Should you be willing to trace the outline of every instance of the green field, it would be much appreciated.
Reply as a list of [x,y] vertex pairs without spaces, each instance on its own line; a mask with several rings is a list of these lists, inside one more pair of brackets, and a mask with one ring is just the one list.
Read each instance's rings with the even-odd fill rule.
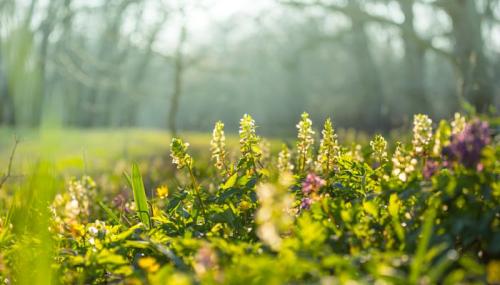
[[172,139],[166,132],[151,130],[63,130],[17,131],[2,129],[0,160],[4,169],[8,167],[14,135],[20,139],[13,161],[12,172],[0,195],[0,277],[21,284],[231,284],[416,284],[477,284],[498,282],[500,227],[499,145],[494,133],[498,120],[483,121],[475,117],[467,118],[457,115],[452,122],[441,121],[435,129],[432,120],[424,115],[415,115],[413,130],[399,136],[404,143],[375,135],[367,143],[362,135],[351,134],[351,142],[344,133],[340,138],[328,119],[320,131],[315,130],[308,115],[304,113],[298,125],[297,139],[283,145],[276,139],[266,141],[257,134],[254,120],[246,114],[240,122],[240,134],[225,136],[223,123],[216,124],[213,134],[186,133]]

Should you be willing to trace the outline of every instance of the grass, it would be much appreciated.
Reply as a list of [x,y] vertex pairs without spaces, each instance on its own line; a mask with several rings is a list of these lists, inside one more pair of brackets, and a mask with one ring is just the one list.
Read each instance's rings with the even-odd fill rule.
[[[14,135],[18,136],[20,140],[13,167],[13,172],[24,170],[37,161],[49,161],[55,164],[57,172],[68,174],[109,171],[117,160],[132,160],[157,155],[168,154],[170,138],[169,133],[158,130],[120,129],[79,130],[75,129],[47,130],[34,131],[30,130],[13,130],[0,128],[0,165],[6,165],[14,142]],[[203,142],[206,146],[207,134],[202,135],[193,133],[185,135],[193,142]],[[197,143],[197,147],[201,147],[201,143]]]

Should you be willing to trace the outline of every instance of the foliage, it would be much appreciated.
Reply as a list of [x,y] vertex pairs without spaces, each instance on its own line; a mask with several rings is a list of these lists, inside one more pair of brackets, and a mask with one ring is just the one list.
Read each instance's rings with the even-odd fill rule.
[[[318,153],[314,153],[312,122],[306,112],[300,121],[297,148],[290,151],[285,144],[280,152],[265,160],[254,120],[245,114],[240,127],[240,159],[232,158],[225,149],[222,123],[217,123],[206,161],[195,159],[188,152],[188,144],[178,138],[171,139],[171,158],[178,169],[175,189],[159,183],[153,195],[142,177],[147,173],[134,163],[129,181],[134,200],[107,192],[90,178],[72,179],[63,187],[45,171],[15,188],[8,212],[2,208],[0,230],[0,275],[5,282],[30,284],[34,279],[39,284],[57,283],[196,284],[255,284],[322,283],[461,284],[499,283],[500,264],[500,149],[494,133],[499,125],[475,118],[464,121],[462,127],[442,121],[434,134],[429,118],[420,115],[415,117],[412,143],[387,142],[381,135],[376,135],[369,145],[346,147],[339,143],[330,121],[326,122]],[[390,143],[397,148],[391,157],[386,153]],[[319,168],[311,167],[313,155],[318,158]]]

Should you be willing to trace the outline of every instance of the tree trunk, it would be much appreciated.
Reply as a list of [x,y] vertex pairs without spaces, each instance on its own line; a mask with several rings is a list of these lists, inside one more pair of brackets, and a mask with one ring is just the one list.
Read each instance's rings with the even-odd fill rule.
[[6,64],[3,58],[3,44],[0,36],[0,125],[6,125],[12,127],[16,125],[15,107],[12,95],[9,89],[9,81]]
[[11,96],[9,92],[8,80],[7,75],[4,69],[2,58],[1,47],[1,41],[0,44],[0,125],[4,124],[11,127],[15,126],[16,121],[14,103]]
[[307,103],[302,88],[302,81],[300,59],[300,54],[296,53],[292,53],[286,61],[285,64],[287,79],[288,93],[290,98],[289,107],[291,117],[292,121],[296,121],[300,116],[302,112],[307,111]]
[[[146,51],[139,62],[136,68],[131,81],[135,86],[141,87],[143,81],[147,71],[147,69],[153,57],[153,46],[160,31],[166,17],[164,14],[164,18],[156,25],[154,29],[149,36],[148,40],[148,44],[146,46]],[[132,95],[127,97],[126,108],[125,117],[122,121],[124,125],[129,126],[134,126],[137,124],[138,106],[140,90],[137,92],[132,92]]]
[[187,34],[186,27],[184,23],[183,23],[180,30],[179,40],[177,46],[175,55],[174,72],[174,87],[171,98],[170,103],[170,107],[168,115],[168,126],[169,130],[174,137],[177,133],[177,124],[176,119],[179,107],[179,101],[182,94],[183,89],[184,57],[184,45],[186,40]]
[[40,45],[38,62],[40,75],[39,96],[35,98],[35,103],[33,106],[33,119],[32,126],[37,128],[40,124],[42,119],[43,114],[43,110],[45,103],[47,95],[47,78],[46,74],[47,60],[49,44],[49,38],[52,32],[54,27],[54,23],[57,5],[55,0],[51,0],[49,4],[46,17],[43,21],[41,25],[41,31],[42,37]]
[[460,79],[459,93],[461,97],[469,102],[475,107],[477,111],[482,113],[487,111],[489,106],[493,103],[494,93],[494,88],[493,75],[487,58],[484,53],[484,43],[482,35],[482,26],[481,17],[477,9],[475,1],[465,0],[455,0],[446,3],[443,7],[452,20],[453,28],[452,32],[455,42],[454,52],[457,59]]
[[405,54],[404,60],[405,84],[405,96],[408,98],[411,105],[411,110],[415,112],[422,112],[429,113],[428,107],[429,107],[428,101],[426,97],[425,84],[425,49],[419,45],[415,40],[416,31],[414,25],[413,1],[409,0],[400,0],[400,6],[405,18],[402,27],[403,38]]
[[[370,44],[365,28],[365,23],[364,19],[354,16],[359,13],[355,13],[351,18],[352,24],[352,38],[353,36],[352,49],[354,61],[357,68],[357,73],[358,77],[362,103],[363,103],[362,110],[359,114],[361,118],[362,127],[369,129],[374,130],[386,125],[387,121],[385,111],[384,93],[376,64],[370,52],[369,46]],[[359,4],[355,1],[349,1],[350,9],[360,10]]]

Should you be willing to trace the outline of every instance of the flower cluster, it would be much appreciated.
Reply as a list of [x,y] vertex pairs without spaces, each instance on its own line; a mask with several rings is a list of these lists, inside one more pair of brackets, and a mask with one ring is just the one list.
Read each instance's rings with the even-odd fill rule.
[[255,122],[249,114],[245,114],[240,121],[240,127],[239,131],[240,141],[240,150],[244,159],[253,166],[260,160],[262,154],[260,148],[258,147],[260,142],[260,137],[256,135],[256,129]]
[[449,144],[449,139],[451,134],[449,125],[446,120],[441,120],[435,134],[434,139],[434,144],[432,149],[432,153],[434,157],[439,157],[441,154],[442,149]]
[[266,139],[262,139],[259,144],[259,146],[261,153],[261,162],[268,162],[271,157],[271,145],[270,141]]
[[202,276],[207,273],[214,270],[218,270],[218,259],[217,254],[212,248],[209,244],[205,244],[199,248],[195,257],[195,261],[193,266],[194,270],[198,276]]
[[187,152],[188,146],[189,148],[189,143],[184,143],[181,139],[177,138],[173,138],[170,145],[171,153],[170,155],[172,159],[172,163],[176,165],[178,169],[181,169],[185,167],[191,168],[193,162],[192,158]]
[[454,119],[451,123],[452,131],[451,129],[451,134],[454,135],[461,133],[465,128],[466,124],[466,119],[458,112],[454,114]]
[[370,141],[370,145],[372,150],[372,154],[371,155],[374,161],[376,161],[380,166],[383,162],[387,161],[387,142],[384,138],[383,136],[378,134],[377,136],[376,134],[372,141]]
[[423,176],[425,179],[429,179],[438,171],[439,167],[439,162],[436,161],[432,159],[430,159],[426,161],[426,162],[423,169]]
[[411,173],[415,171],[415,167],[417,163],[416,159],[412,157],[402,144],[398,141],[395,152],[392,158],[393,167],[392,174],[402,181],[404,182],[407,181],[408,177]]
[[353,143],[348,151],[345,152],[345,155],[352,158],[354,160],[359,162],[363,162],[364,160],[362,153],[362,146],[359,144],[357,144]]
[[426,153],[430,144],[432,137],[432,120],[426,115],[420,114],[414,115],[413,126],[413,138],[412,142],[415,154],[417,155]]
[[284,143],[281,150],[278,155],[278,162],[277,166],[281,173],[282,172],[292,172],[294,167],[294,166],[291,162],[291,156],[290,152],[288,148]]
[[85,237],[87,242],[97,248],[101,249],[102,247],[102,241],[108,232],[105,221],[96,220],[94,223],[90,223],[86,225],[86,233],[87,235]]
[[90,177],[84,176],[79,180],[75,179],[71,179],[68,184],[68,188],[66,192],[57,194],[54,199],[50,208],[53,215],[53,227],[52,229],[61,234],[68,230],[72,233],[75,233],[82,223],[86,223],[90,216],[91,202],[95,193],[96,184]]
[[260,205],[256,215],[256,222],[258,225],[257,234],[262,241],[264,243],[274,250],[279,250],[282,242],[281,233],[287,230],[293,222],[293,217],[290,209],[292,208],[293,200],[287,192],[286,188],[281,185],[275,185],[267,183],[259,185],[256,189],[257,194]]
[[340,148],[337,139],[337,135],[334,130],[334,129],[331,121],[329,117],[325,122],[323,131],[322,132],[322,138],[320,144],[318,155],[316,163],[316,167],[318,171],[322,171],[323,174],[328,174],[333,169],[335,164],[338,160],[340,153]]
[[312,129],[312,122],[309,118],[309,114],[305,112],[301,115],[301,120],[296,126],[298,130],[297,152],[298,158],[298,163],[297,163],[299,171],[303,171],[306,167],[308,165],[312,162],[312,147],[314,143],[314,139],[313,137],[315,133]]
[[219,170],[223,170],[228,167],[226,167],[226,159],[227,155],[225,147],[225,139],[226,141],[224,130],[224,123],[218,121],[215,125],[212,136],[212,139],[210,143],[211,147],[210,149],[212,154],[211,156],[215,163],[215,167]]
[[312,193],[317,192],[320,188],[326,184],[325,180],[318,176],[313,173],[309,173],[306,178],[302,184],[302,191],[304,195],[309,195]]
[[160,266],[155,258],[147,256],[148,257],[143,257],[139,259],[137,263],[139,267],[146,271],[147,272],[152,273],[157,272],[160,268]]
[[465,125],[465,126],[462,132],[452,135],[450,144],[442,150],[443,154],[447,159],[447,163],[449,164],[454,161],[456,161],[470,168],[480,168],[480,164],[481,153],[484,147],[489,144],[491,140],[490,135],[489,127],[488,123],[479,120],[475,120]]
[[313,201],[318,199],[318,193],[321,187],[325,186],[327,182],[320,177],[313,173],[309,173],[306,177],[302,184],[302,192],[304,196],[304,197],[301,202],[301,209],[309,209],[309,208]]
[[157,196],[161,199],[166,199],[164,198],[168,197],[169,191],[167,186],[161,186],[157,188],[156,191]]

